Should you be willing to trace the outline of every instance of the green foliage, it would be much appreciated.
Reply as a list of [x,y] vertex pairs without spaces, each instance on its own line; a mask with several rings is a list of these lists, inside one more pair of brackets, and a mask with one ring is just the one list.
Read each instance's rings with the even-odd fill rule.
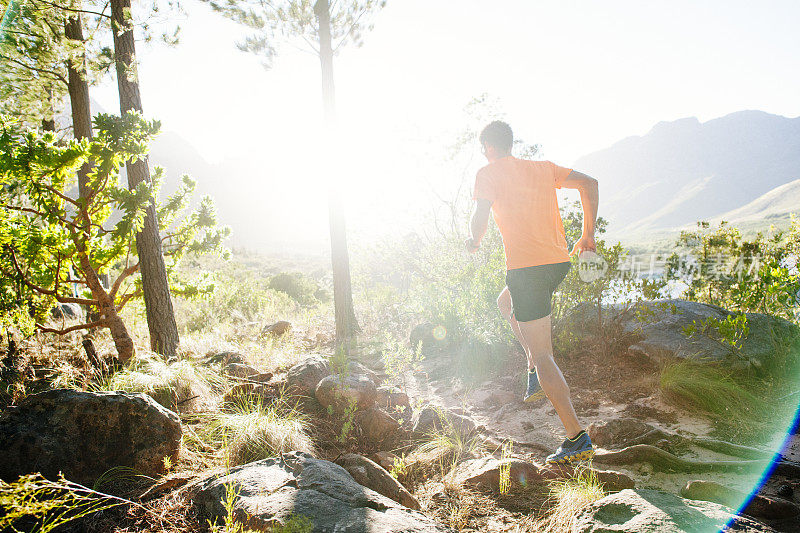
[[727,315],[725,319],[721,320],[713,316],[709,316],[699,322],[695,321],[683,328],[684,335],[689,336],[696,334],[702,334],[710,337],[731,348],[736,354],[741,347],[741,341],[746,338],[749,332],[747,317],[744,313]]
[[752,239],[745,239],[737,228],[732,227],[723,221],[715,229],[707,222],[698,222],[695,231],[683,231],[676,244],[676,251],[667,259],[666,278],[687,283],[684,295],[687,299],[721,306],[727,309],[742,312],[756,312],[780,316],[800,324],[800,273],[797,268],[800,257],[800,222],[796,215],[792,215],[790,227],[787,231],[770,231],[765,235],[759,231]]
[[[25,306],[35,318],[43,319],[47,310],[55,301],[99,304],[100,289],[88,289],[98,273],[118,273],[108,293],[120,310],[129,300],[141,296],[141,279],[136,273],[135,235],[142,227],[147,206],[157,194],[164,170],[157,168],[152,183],[142,182],[131,190],[119,182],[120,167],[128,160],[145,157],[150,140],[159,132],[160,122],[146,119],[131,111],[123,117],[101,114],[95,117],[96,137],[91,141],[84,140],[59,143],[52,134],[20,129],[17,122],[7,117],[0,118],[0,200],[4,208],[0,215],[0,299],[0,308],[6,317]],[[188,282],[180,284],[173,273],[185,253],[224,253],[222,242],[231,230],[218,226],[210,199],[204,198],[198,209],[188,214],[182,213],[194,189],[194,182],[186,176],[178,192],[157,207],[162,219],[164,247],[175,292],[188,296],[206,293],[211,287]],[[77,171],[83,164],[90,164],[86,198],[77,197]]]
[[311,278],[299,272],[282,272],[273,276],[269,283],[269,288],[286,294],[302,305],[311,305],[318,302],[316,295],[319,288],[316,282]]
[[10,483],[0,480],[0,531],[20,531],[20,527],[31,533],[46,533],[54,530],[62,525],[85,516],[126,503],[127,500],[103,494],[66,480],[62,476],[56,481],[47,480],[38,473],[21,476],[17,481]]
[[[84,6],[78,2],[51,2],[47,0],[3,1],[2,24],[0,31],[0,55],[3,59],[3,67],[0,71],[0,114],[13,115],[31,127],[41,127],[42,120],[51,120],[63,110],[68,81],[67,63],[71,59],[85,66],[85,76],[89,86],[97,84],[114,64],[109,19],[101,4]],[[163,31],[159,39],[168,44],[176,44],[180,26],[171,22],[182,12],[179,2],[151,2],[137,10],[136,27],[148,42],[153,36],[151,21],[157,19],[157,27]],[[85,9],[81,14],[83,42],[65,38],[65,23],[67,18],[76,16],[76,7]]]
[[421,342],[416,348],[411,348],[407,344],[386,333],[381,357],[383,361],[387,379],[391,383],[402,383],[405,389],[407,374],[410,372],[416,372],[420,370],[423,359]]
[[[248,51],[260,56],[264,67],[270,68],[277,53],[277,45],[282,41],[296,41],[305,45],[317,52],[319,48],[318,24],[314,10],[315,0],[270,0],[266,1],[248,0],[241,1],[229,0],[204,0],[217,12],[230,19],[251,29],[254,33],[245,37],[244,41],[237,43],[238,48],[243,51]],[[350,0],[330,2],[331,35],[334,51],[348,44],[359,46],[363,43],[363,34],[372,29],[370,21],[372,15],[385,6],[386,0]]]

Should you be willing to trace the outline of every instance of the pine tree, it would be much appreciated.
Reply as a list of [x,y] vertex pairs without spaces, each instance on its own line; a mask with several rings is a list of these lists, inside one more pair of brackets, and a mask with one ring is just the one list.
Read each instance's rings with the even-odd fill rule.
[[[363,33],[371,29],[370,19],[373,14],[385,6],[385,0],[336,0],[331,7],[327,0],[318,0],[315,4],[308,0],[204,0],[217,12],[256,31],[237,46],[242,50],[258,54],[266,68],[271,67],[280,42],[289,39],[298,39],[319,56],[322,76],[322,99],[328,134],[326,141],[330,145],[335,137],[335,97],[333,67],[333,58],[340,48],[348,44],[361,45]],[[345,220],[337,184],[331,184],[329,191],[329,212],[337,344],[348,350],[353,334],[360,330],[354,313]]]

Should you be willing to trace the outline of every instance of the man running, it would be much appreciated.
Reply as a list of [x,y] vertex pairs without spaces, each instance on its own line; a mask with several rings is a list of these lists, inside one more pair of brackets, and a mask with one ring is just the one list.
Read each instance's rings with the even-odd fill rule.
[[[596,180],[582,173],[544,161],[520,160],[511,155],[513,134],[509,125],[499,120],[486,125],[480,135],[483,152],[489,163],[477,172],[473,197],[475,207],[470,226],[471,236],[465,243],[468,251],[474,254],[487,230],[490,209],[502,236],[506,260],[506,286],[497,298],[500,312],[509,322],[515,336],[526,352],[528,363],[528,384],[524,402],[536,401],[546,395],[554,407],[566,430],[566,438],[556,452],[547,457],[547,463],[566,463],[591,458],[594,450],[589,437],[581,427],[571,402],[569,388],[553,357],[550,316],[552,294],[571,268],[570,256],[585,251],[596,251],[594,233],[598,202],[598,185]],[[583,209],[583,234],[569,253],[555,191],[559,187],[579,190]]]

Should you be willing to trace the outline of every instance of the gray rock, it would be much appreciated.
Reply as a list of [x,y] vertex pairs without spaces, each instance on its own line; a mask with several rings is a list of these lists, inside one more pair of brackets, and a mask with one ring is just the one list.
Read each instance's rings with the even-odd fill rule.
[[[691,358],[712,361],[748,362],[756,367],[768,365],[775,354],[776,348],[772,335],[773,331],[778,339],[800,334],[800,329],[785,319],[757,313],[746,313],[750,332],[741,343],[739,353],[741,357],[732,356],[732,348],[716,339],[712,331],[708,334],[696,333],[689,337],[684,334],[684,328],[694,323],[699,324],[710,316],[722,320],[733,313],[718,306],[676,299],[666,299],[654,301],[643,301],[624,314],[621,305],[603,308],[604,324],[611,320],[620,320],[623,333],[629,335],[631,344],[628,349],[630,353],[645,356],[658,364],[676,358]],[[580,304],[573,309],[557,328],[570,328],[573,332],[583,336],[593,335],[596,330],[597,318],[597,307],[590,304]]]
[[[507,471],[512,484],[524,487],[544,483],[549,480],[569,479],[575,475],[575,470],[572,466],[549,465],[543,465],[513,457],[501,459],[488,456],[464,461],[455,466],[447,475],[449,483],[456,486],[469,485],[497,491],[499,487],[502,470]],[[635,484],[630,477],[620,472],[592,469],[593,473],[607,491],[612,491],[633,488]]]
[[75,319],[83,317],[83,310],[79,304],[71,303],[59,303],[51,309],[51,317],[57,319]]
[[[681,496],[688,499],[708,501],[717,503],[738,509],[751,495],[712,481],[700,480],[691,480],[681,490]],[[800,509],[789,500],[785,501],[758,494],[752,496],[752,498],[742,513],[757,518],[772,520],[778,520],[792,518],[800,514]]]
[[362,364],[356,361],[349,361],[347,364],[345,373],[350,374],[357,374],[366,375],[374,384],[377,388],[380,385],[381,381],[376,372],[368,368]]
[[402,411],[410,407],[410,403],[408,395],[397,387],[391,386],[379,386],[377,390],[377,402],[380,407],[392,411]]
[[220,364],[224,366],[230,363],[236,363],[245,364],[245,359],[243,355],[234,351],[212,351],[207,353],[204,359],[204,364]]
[[225,505],[227,486],[232,485],[237,494],[233,504],[235,520],[256,531],[270,531],[273,526],[285,525],[292,515],[305,517],[313,524],[312,531],[316,533],[362,533],[367,531],[409,533],[452,531],[425,516],[357,483],[345,469],[329,461],[319,460],[303,452],[291,452],[278,458],[270,458],[231,469],[227,475],[210,477],[198,484],[194,500],[203,518],[222,519],[226,514]]
[[342,374],[324,377],[318,384],[315,393],[316,400],[325,408],[332,406],[335,411],[344,412],[351,404],[355,406],[357,410],[369,409],[375,404],[376,396],[376,388],[374,383],[366,374]]
[[372,460],[357,454],[343,454],[335,462],[347,470],[356,482],[377,492],[411,509],[420,510],[420,504],[390,473]]
[[414,327],[409,334],[409,344],[411,349],[415,350],[421,345],[422,353],[431,353],[446,347],[450,344],[449,339],[444,328],[437,328],[436,324],[428,323],[421,323]]
[[281,336],[288,332],[292,328],[292,324],[287,321],[278,321],[278,322],[264,326],[261,331],[261,335],[268,335]]
[[632,418],[611,418],[611,419],[595,421],[591,423],[587,429],[588,434],[594,444],[607,448],[625,446],[631,440],[644,435],[655,428],[652,425],[640,420]]
[[451,426],[456,431],[465,436],[471,435],[476,429],[476,424],[472,419],[466,416],[455,413],[443,407],[428,404],[419,411],[414,414],[413,421],[413,431],[418,434],[424,434],[436,431],[442,431]]
[[56,389],[26,397],[18,406],[6,409],[0,417],[0,478],[11,481],[21,474],[40,472],[46,477],[53,479],[61,472],[70,480],[90,485],[105,471],[118,466],[129,467],[146,476],[164,472],[164,459],[169,458],[174,465],[179,453],[182,430],[178,416],[160,405],[147,395],[112,392],[93,393],[66,389]]
[[246,379],[262,375],[261,371],[247,364],[231,362],[224,366],[222,370],[223,374],[230,377]]
[[592,503],[577,516],[573,530],[577,533],[609,533],[614,532],[637,533],[680,533],[687,532],[710,533],[719,531],[730,519],[735,519],[735,525],[732,530],[751,533],[772,533],[773,529],[754,520],[737,516],[734,510],[716,503],[687,500],[669,493],[653,490],[637,490],[627,489],[605,497]]
[[355,421],[362,430],[363,435],[368,441],[379,444],[393,439],[398,436],[401,429],[400,423],[387,413],[382,410],[375,408],[370,408],[356,413],[355,417]]
[[289,369],[286,376],[286,383],[288,389],[301,394],[309,396],[314,396],[317,385],[322,379],[331,374],[329,363],[327,359],[319,355],[313,355],[296,364]]

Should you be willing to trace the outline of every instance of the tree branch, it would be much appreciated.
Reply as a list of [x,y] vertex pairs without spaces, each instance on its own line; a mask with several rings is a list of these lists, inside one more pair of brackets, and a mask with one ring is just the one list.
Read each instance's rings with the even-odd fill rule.
[[122,309],[131,299],[136,298],[142,295],[142,290],[138,290],[131,293],[127,294],[121,298],[120,303],[116,307],[116,312],[120,312]]
[[36,323],[36,327],[41,331],[49,333],[54,333],[60,335],[64,335],[73,331],[84,329],[95,329],[95,328],[107,326],[108,322],[105,318],[100,320],[84,324],[80,324],[63,329],[57,329],[45,327],[42,324]]
[[86,10],[72,8],[59,5],[43,0],[34,0],[40,2],[55,8],[63,10],[77,13],[81,13],[92,14],[98,16],[105,17],[110,19],[112,17],[104,13]]
[[139,265],[139,261],[133,265],[127,267],[121,272],[119,276],[115,281],[109,293],[110,298],[113,300],[118,292],[123,281],[128,277],[138,271]]
[[48,74],[54,77],[66,85],[68,85],[67,81],[62,75],[55,71],[35,67],[31,65],[26,64],[23,62],[15,59],[6,55],[4,59],[20,66],[27,69],[44,74]]
[[[35,284],[28,280],[25,274],[21,269],[17,261],[13,248],[7,247],[11,254],[12,263],[22,282],[34,291],[54,297],[59,303],[74,303],[82,305],[98,305],[97,300],[62,296],[58,295],[55,290],[42,287]],[[3,270],[3,274],[9,277],[13,277]]]

